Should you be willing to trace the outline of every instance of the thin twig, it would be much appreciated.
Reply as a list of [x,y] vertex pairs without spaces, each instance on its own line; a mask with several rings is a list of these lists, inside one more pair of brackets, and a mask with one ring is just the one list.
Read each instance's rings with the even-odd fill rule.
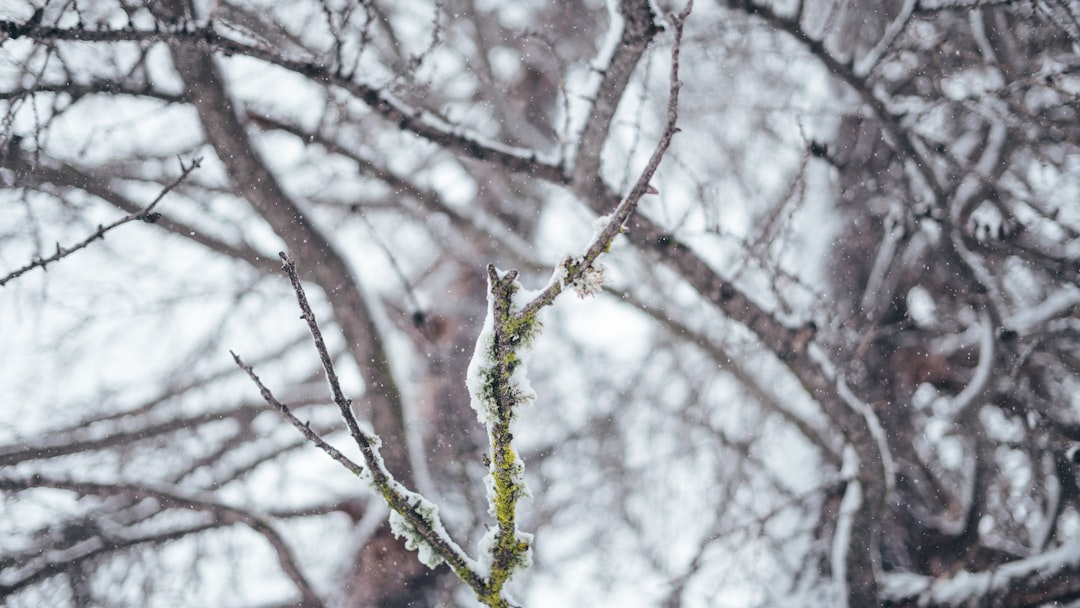
[[0,491],[20,491],[35,488],[49,488],[70,491],[83,496],[95,496],[106,497],[119,495],[137,499],[153,498],[165,507],[209,513],[218,524],[242,523],[261,535],[269,542],[275,551],[282,569],[296,586],[302,597],[300,606],[316,608],[324,605],[300,569],[291,549],[277,531],[261,516],[246,510],[222,504],[207,498],[180,495],[172,490],[143,485],[135,485],[122,483],[108,484],[74,481],[50,478],[38,475],[27,478],[0,478]]
[[254,372],[252,366],[246,365],[236,353],[229,351],[235,362],[249,377],[256,385],[265,401],[274,407],[285,417],[287,421],[300,431],[305,437],[351,472],[358,476],[364,475],[364,468],[350,459],[322,438],[310,427],[310,423],[301,422],[285,404],[281,403],[263,383]]
[[338,405],[340,412],[348,427],[351,435],[362,452],[374,450],[374,443],[370,437],[360,429],[358,422],[351,408],[352,403],[350,399],[346,398],[340,385],[332,359],[326,346],[324,338],[309,303],[302,285],[294,262],[283,252],[278,253],[283,263],[282,267],[289,277],[294,289],[298,303],[302,313],[301,317],[307,324],[311,333],[331,390],[334,402]]
[[131,213],[107,225],[99,225],[96,230],[83,240],[68,247],[63,247],[57,242],[55,253],[47,258],[37,257],[24,266],[10,273],[0,280],[0,287],[39,266],[45,271],[47,265],[64,258],[90,245],[93,241],[104,238],[105,234],[120,226],[133,221],[139,220],[149,223],[155,223],[161,215],[153,211],[166,195],[187,178],[192,171],[200,166],[202,158],[194,158],[191,164],[185,167],[181,159],[180,164],[182,172],[171,184],[167,185],[147,207],[138,213]]
[[538,295],[516,314],[518,319],[529,317],[551,303],[569,285],[580,279],[592,269],[593,262],[609,249],[615,237],[623,232],[625,223],[636,210],[640,199],[646,194],[657,194],[656,190],[650,183],[666,153],[675,134],[681,130],[677,127],[679,93],[682,86],[679,76],[679,61],[684,23],[693,8],[693,0],[689,0],[682,12],[671,17],[674,33],[670,74],[670,87],[665,128],[650,158],[627,197],[618,205],[605,226],[592,242],[582,257],[563,263],[566,272],[562,279],[553,281]]
[[232,355],[239,366],[246,371],[259,388],[265,400],[285,414],[289,421],[321,448],[352,471],[367,477],[389,507],[406,521],[454,571],[468,585],[480,596],[487,592],[487,583],[477,571],[474,564],[446,532],[437,520],[437,514],[425,513],[417,495],[411,492],[396,480],[386,467],[379,449],[382,441],[375,435],[362,430],[351,408],[351,401],[345,397],[320,328],[308,301],[293,260],[281,251],[279,256],[294,288],[299,307],[312,335],[334,399],[364,459],[366,470],[351,462],[330,446],[320,439],[304,424],[289,415],[286,407],[275,399],[250,368],[245,367],[237,355]]

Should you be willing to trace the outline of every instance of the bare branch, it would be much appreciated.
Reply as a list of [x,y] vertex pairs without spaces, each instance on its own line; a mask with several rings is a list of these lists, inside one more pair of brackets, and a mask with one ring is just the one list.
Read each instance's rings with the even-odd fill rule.
[[138,499],[154,498],[164,505],[173,508],[199,511],[211,514],[219,524],[242,523],[261,535],[269,542],[276,554],[283,570],[296,586],[302,597],[300,606],[316,608],[324,605],[298,566],[291,550],[271,524],[262,517],[245,510],[225,505],[206,498],[184,496],[169,490],[143,485],[134,485],[121,483],[107,484],[62,480],[35,475],[28,478],[0,477],[0,491],[21,491],[37,488],[49,488],[71,491],[83,496],[109,497],[118,495]]
[[636,210],[640,200],[644,195],[658,193],[650,183],[665,155],[675,134],[679,132],[677,125],[679,92],[683,86],[679,78],[679,57],[681,49],[683,26],[693,7],[693,1],[689,0],[681,13],[672,16],[674,35],[671,58],[669,98],[667,106],[665,127],[653,152],[629,194],[611,213],[602,229],[589,245],[581,257],[565,260],[557,271],[554,280],[516,314],[520,320],[534,315],[542,308],[551,304],[567,285],[572,285],[584,279],[589,272],[596,272],[593,265],[601,254],[609,250],[616,236],[623,233],[626,223]]
[[[5,159],[16,171],[16,184],[48,193],[57,188],[79,190],[96,197],[121,210],[133,215],[143,212],[138,204],[119,192],[106,181],[88,173],[84,170],[37,153],[35,163],[31,164],[24,154],[11,152]],[[197,243],[210,250],[244,262],[263,272],[268,272],[277,268],[272,259],[243,244],[232,244],[209,235],[206,231],[162,213],[154,224],[170,233]]]
[[611,123],[632,75],[649,44],[661,30],[656,24],[651,3],[646,0],[620,0],[618,12],[622,28],[618,42],[611,51],[613,55],[607,59],[607,65],[603,67],[603,77],[593,96],[593,103],[583,131],[579,138],[575,155],[572,181],[584,188],[589,183],[598,184],[601,153],[608,136]]
[[348,470],[359,477],[364,474],[364,469],[324,440],[311,428],[310,423],[302,422],[291,412],[290,408],[274,397],[272,393],[262,382],[254,372],[252,366],[246,365],[236,353],[229,351],[235,362],[251,379],[259,389],[261,395],[268,404],[275,408],[285,417],[287,421],[300,431],[306,438],[341,464]]
[[479,160],[491,160],[511,170],[527,173],[555,182],[563,181],[560,169],[556,163],[540,161],[536,151],[507,146],[475,134],[464,134],[461,128],[423,110],[413,108],[381,88],[355,80],[318,62],[291,59],[271,50],[230,39],[216,32],[213,25],[197,26],[187,23],[174,27],[163,27],[156,30],[94,30],[23,24],[0,20],[0,32],[7,33],[13,38],[26,37],[42,41],[75,40],[85,42],[158,42],[195,44],[227,55],[244,55],[293,71],[315,81],[326,82],[349,92],[391,122],[437,144]]
[[347,399],[342,390],[333,364],[320,329],[309,304],[294,263],[283,251],[278,254],[283,263],[283,269],[287,274],[293,286],[298,303],[302,313],[301,318],[306,322],[311,333],[331,390],[333,399],[346,423],[353,438],[359,449],[369,451],[373,450],[373,443],[370,437],[359,428],[358,422],[352,410],[351,400]]
[[379,437],[361,429],[351,409],[351,401],[344,396],[320,329],[309,305],[294,262],[282,251],[283,268],[292,282],[302,314],[311,332],[324,367],[333,397],[347,426],[363,457],[366,468],[357,472],[360,467],[343,456],[288,413],[287,408],[275,399],[249,368],[245,368],[235,353],[234,358],[256,384],[267,401],[286,415],[291,423],[321,448],[353,472],[369,480],[391,510],[398,514],[451,569],[481,597],[488,595],[488,583],[477,571],[475,565],[451,538],[439,519],[437,510],[420,496],[410,491],[397,481],[387,469],[380,452],[381,441]]
[[24,266],[12,272],[0,279],[0,287],[35,268],[39,267],[45,270],[48,264],[58,261],[88,246],[96,240],[104,238],[105,234],[120,226],[138,220],[153,224],[161,217],[160,213],[154,212],[154,208],[161,202],[166,195],[187,178],[192,171],[200,166],[202,159],[197,157],[187,166],[180,160],[181,174],[171,184],[167,185],[147,207],[136,213],[131,213],[109,224],[101,225],[90,235],[78,243],[65,247],[60,246],[57,242],[55,253],[47,258],[36,258]]
[[227,169],[231,178],[255,209],[288,246],[292,255],[304,262],[314,280],[323,290],[333,309],[336,320],[344,333],[350,354],[361,371],[367,387],[362,399],[371,407],[373,428],[387,441],[384,454],[389,467],[405,482],[411,482],[412,471],[405,443],[405,420],[400,389],[389,363],[382,334],[374,321],[370,306],[340,249],[298,202],[286,192],[279,177],[270,168],[232,107],[236,103],[223,84],[224,77],[214,58],[205,47],[193,44],[178,44],[170,49],[201,121],[208,140]]

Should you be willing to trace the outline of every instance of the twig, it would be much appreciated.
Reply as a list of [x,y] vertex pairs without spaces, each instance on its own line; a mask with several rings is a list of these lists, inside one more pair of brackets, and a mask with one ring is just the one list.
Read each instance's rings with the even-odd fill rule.
[[386,467],[380,452],[381,440],[373,434],[362,430],[351,408],[351,401],[345,397],[320,328],[309,304],[294,262],[283,251],[279,256],[294,288],[298,303],[315,343],[335,402],[353,438],[360,450],[366,467],[361,467],[346,458],[288,412],[287,408],[274,398],[249,367],[244,366],[239,357],[233,353],[234,359],[256,384],[265,400],[285,414],[289,421],[317,445],[353,472],[369,480],[391,510],[398,514],[432,551],[450,566],[461,580],[470,586],[479,597],[487,592],[487,583],[477,570],[475,565],[449,536],[438,517],[437,511],[429,509],[422,497],[408,490],[394,478]]
[[564,260],[545,289],[517,311],[513,300],[517,288],[517,271],[511,270],[500,277],[493,265],[488,267],[488,283],[490,295],[489,329],[482,332],[474,358],[477,368],[470,370],[469,387],[479,414],[487,426],[490,454],[491,511],[495,514],[497,527],[487,545],[492,564],[489,576],[489,595],[478,598],[490,606],[504,606],[508,602],[502,595],[502,589],[513,573],[528,564],[532,536],[517,531],[516,506],[523,496],[527,496],[521,459],[514,450],[511,424],[521,406],[533,397],[525,382],[516,376],[528,348],[539,327],[536,315],[542,308],[552,304],[565,287],[588,279],[590,273],[600,274],[592,265],[609,247],[646,193],[657,193],[650,183],[677,130],[678,96],[681,85],[678,74],[683,25],[693,7],[691,0],[680,14],[671,16],[675,37],[672,52],[671,80],[666,127],[652,155],[626,199],[620,203],[581,257]]
[[296,586],[302,597],[299,606],[317,608],[324,605],[300,569],[289,547],[273,527],[262,517],[249,511],[226,505],[205,498],[184,496],[169,490],[143,485],[135,485],[122,483],[106,484],[56,479],[35,475],[28,478],[0,478],[0,490],[18,491],[36,488],[49,488],[70,491],[83,496],[95,496],[106,497],[119,495],[137,499],[153,498],[163,505],[177,509],[201,511],[212,515],[215,521],[222,524],[241,523],[263,536],[273,547],[283,570]]
[[657,194],[650,182],[668,149],[673,138],[680,130],[677,126],[679,94],[682,84],[678,76],[683,26],[693,7],[693,0],[690,0],[680,14],[671,16],[674,32],[670,78],[670,89],[665,128],[649,160],[629,194],[616,208],[605,226],[580,258],[566,261],[562,265],[566,272],[562,279],[553,281],[537,296],[520,310],[516,315],[520,319],[535,315],[540,309],[551,304],[564,289],[584,277],[586,273],[591,271],[593,262],[603,253],[609,250],[615,237],[623,231],[625,223],[636,210],[640,199],[646,194]]
[[300,280],[295,264],[284,252],[278,252],[283,264],[282,268],[287,274],[293,286],[299,306],[302,312],[301,318],[306,321],[314,341],[332,393],[333,399],[348,427],[351,435],[367,461],[369,452],[374,456],[377,450],[376,439],[361,429],[351,407],[352,403],[350,399],[346,398],[340,384],[330,355],[320,328],[308,301]]
[[48,264],[58,261],[88,246],[97,239],[104,239],[105,234],[122,225],[136,220],[140,220],[148,223],[154,223],[160,218],[160,214],[153,211],[166,195],[187,178],[192,171],[200,166],[202,158],[198,156],[186,168],[181,159],[180,164],[182,171],[179,177],[170,184],[166,186],[146,208],[139,212],[129,214],[107,225],[99,225],[96,230],[83,240],[68,247],[63,247],[57,242],[55,253],[47,258],[36,257],[31,262],[0,279],[0,287],[39,266],[45,271]]
[[322,438],[310,427],[310,423],[301,422],[285,404],[281,403],[263,383],[254,372],[253,367],[245,364],[235,352],[229,351],[238,367],[240,367],[258,387],[263,398],[266,402],[274,407],[285,417],[287,421],[300,431],[305,437],[351,472],[361,477],[364,473],[363,467],[350,459]]

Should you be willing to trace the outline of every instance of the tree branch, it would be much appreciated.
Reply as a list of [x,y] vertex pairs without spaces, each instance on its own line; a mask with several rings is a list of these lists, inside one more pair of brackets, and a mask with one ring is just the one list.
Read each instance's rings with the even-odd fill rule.
[[[215,39],[190,38],[190,33],[183,27],[171,50],[178,71],[184,79],[186,91],[201,119],[206,136],[237,187],[298,259],[310,270],[312,278],[323,290],[345,335],[349,351],[365,380],[364,400],[371,407],[374,430],[387,441],[384,455],[390,468],[406,482],[411,481],[412,471],[405,439],[405,421],[400,390],[390,367],[383,340],[367,301],[346,260],[309,214],[289,197],[254,145],[239,118],[235,102],[224,87],[225,79],[206,44]],[[155,5],[166,11],[166,5]]]
[[622,31],[603,72],[603,77],[594,93],[592,106],[583,131],[578,140],[571,181],[583,189],[600,184],[600,164],[601,154],[608,137],[611,123],[635,69],[650,43],[661,30],[656,24],[652,5],[646,0],[621,0],[618,15],[622,21]]
[[195,158],[186,168],[180,160],[181,174],[171,184],[167,185],[147,207],[138,212],[131,213],[109,224],[101,225],[85,239],[67,247],[62,247],[57,243],[55,253],[47,258],[36,258],[27,264],[0,279],[0,288],[12,280],[38,267],[45,270],[48,264],[58,261],[88,246],[96,240],[104,238],[105,234],[118,227],[133,221],[139,220],[149,223],[156,223],[161,216],[160,212],[155,214],[154,209],[162,200],[165,196],[184,180],[196,168],[200,166],[202,158]]
[[679,94],[683,84],[679,79],[679,61],[684,23],[693,7],[693,0],[689,0],[683,11],[671,17],[674,30],[674,40],[671,55],[669,98],[666,110],[665,127],[653,152],[627,197],[614,208],[610,215],[604,216],[605,224],[589,245],[581,257],[564,259],[553,279],[545,289],[522,308],[518,315],[519,319],[534,315],[542,308],[551,304],[566,286],[581,286],[589,273],[600,272],[593,265],[600,255],[609,250],[616,236],[624,232],[626,223],[635,212],[641,198],[647,194],[659,194],[650,183],[665,155],[675,134],[679,132],[677,125]]
[[[37,154],[37,162],[32,164],[22,153],[10,153],[5,159],[16,172],[16,185],[22,184],[31,189],[48,192],[47,184],[63,189],[80,190],[130,214],[143,212],[139,205],[119,192],[103,179],[89,174],[80,168]],[[204,231],[163,213],[154,225],[173,234],[195,242],[210,250],[244,262],[253,268],[265,273],[278,269],[270,259],[243,244],[235,245],[209,235]]]
[[232,354],[238,365],[246,371],[259,388],[265,400],[284,414],[289,421],[314,443],[349,470],[370,482],[390,508],[404,522],[398,532],[407,536],[407,545],[425,551],[433,552],[438,559],[433,561],[430,557],[424,562],[431,566],[440,561],[445,561],[461,580],[470,586],[480,598],[487,593],[488,585],[474,563],[449,536],[439,517],[437,508],[421,496],[410,491],[395,479],[385,465],[380,449],[382,442],[379,436],[362,430],[351,408],[351,401],[345,397],[316,319],[309,305],[294,262],[282,251],[283,270],[287,273],[294,288],[303,319],[307,322],[321,360],[335,402],[355,442],[359,448],[366,466],[362,468],[345,457],[288,412],[288,408],[275,399],[250,368],[244,365],[237,355]]
[[889,608],[911,607],[928,608],[958,608],[969,606],[1038,606],[1073,600],[1080,594],[1080,544],[1075,541],[1033,557],[1011,562],[989,570],[975,573],[961,571],[947,578],[938,579],[910,573],[885,575],[884,580],[882,605]]
[[166,507],[210,513],[218,524],[242,523],[264,537],[271,545],[285,574],[291,579],[301,594],[301,606],[315,608],[323,606],[322,601],[300,569],[291,550],[274,528],[263,518],[248,511],[218,503],[206,498],[199,498],[181,495],[169,490],[142,485],[134,485],[122,483],[105,484],[54,479],[36,475],[28,478],[0,478],[0,490],[11,491],[22,491],[35,488],[50,488],[74,492],[82,496],[110,497],[119,495],[135,499],[154,498]]
[[476,134],[465,133],[462,128],[428,112],[410,106],[385,90],[356,80],[321,63],[287,58],[272,50],[234,40],[216,32],[213,24],[199,25],[187,22],[174,26],[159,27],[155,30],[62,28],[0,20],[0,31],[12,38],[25,37],[40,41],[121,42],[160,42],[217,51],[227,56],[240,55],[251,57],[302,75],[314,81],[326,83],[349,92],[387,120],[436,144],[479,160],[491,160],[513,171],[528,173],[556,183],[563,181],[560,166],[551,162],[540,162],[535,150],[507,146]]
[[290,408],[278,400],[254,372],[253,367],[245,364],[235,352],[229,351],[238,367],[244,371],[259,389],[261,395],[268,404],[275,408],[285,417],[287,421],[300,431],[307,439],[344,466],[348,470],[359,477],[364,475],[364,468],[354,462],[324,440],[311,428],[310,423],[302,422],[291,412]]

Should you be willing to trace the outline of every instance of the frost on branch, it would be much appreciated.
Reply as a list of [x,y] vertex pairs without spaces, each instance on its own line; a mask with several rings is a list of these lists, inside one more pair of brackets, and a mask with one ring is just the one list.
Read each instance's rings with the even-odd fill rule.
[[[512,418],[520,407],[534,400],[536,395],[528,381],[526,369],[533,339],[539,330],[539,325],[534,314],[523,319],[517,319],[518,307],[513,304],[513,295],[522,290],[521,286],[510,273],[506,273],[508,295],[506,305],[499,305],[494,295],[497,290],[489,276],[486,316],[467,370],[466,384],[471,397],[471,404],[482,424],[489,425],[498,418],[499,408],[503,407]],[[499,316],[499,329],[503,339],[496,343],[496,315]]]
[[[395,536],[404,540],[407,549],[418,551],[418,559],[430,568],[434,568],[441,564],[444,560],[419,530],[397,511],[391,510],[389,517],[389,521],[392,531]],[[408,501],[411,508],[427,525],[429,529],[440,537],[449,538],[441,522],[438,506],[418,494],[402,489],[401,491]]]
[[513,574],[527,568],[531,560],[532,535],[517,530],[516,507],[521,499],[529,497],[522,460],[512,446],[511,424],[522,406],[534,400],[535,396],[526,376],[527,359],[539,326],[536,310],[528,308],[531,303],[516,280],[517,271],[502,273],[489,265],[488,270],[488,311],[468,370],[467,383],[473,408],[486,427],[489,441],[489,472],[485,480],[490,513],[496,521],[480,544],[480,563],[489,588],[489,596],[480,599],[487,602],[501,601],[503,587]]
[[571,271],[580,267],[583,263],[582,258],[568,258],[560,264],[563,277],[570,276],[575,277],[568,282],[563,279],[565,286],[572,288],[581,299],[595,295],[600,292],[603,286],[603,279],[605,268],[600,262],[594,262],[588,266],[580,269],[580,273]]
[[[479,565],[480,571],[489,577],[494,565],[494,556],[499,534],[499,528],[489,528],[478,544]],[[508,571],[509,576],[528,569],[532,566],[532,555],[531,548],[534,536],[530,533],[518,530],[515,541],[521,545],[529,547],[529,549],[516,555],[516,561],[510,564]]]

